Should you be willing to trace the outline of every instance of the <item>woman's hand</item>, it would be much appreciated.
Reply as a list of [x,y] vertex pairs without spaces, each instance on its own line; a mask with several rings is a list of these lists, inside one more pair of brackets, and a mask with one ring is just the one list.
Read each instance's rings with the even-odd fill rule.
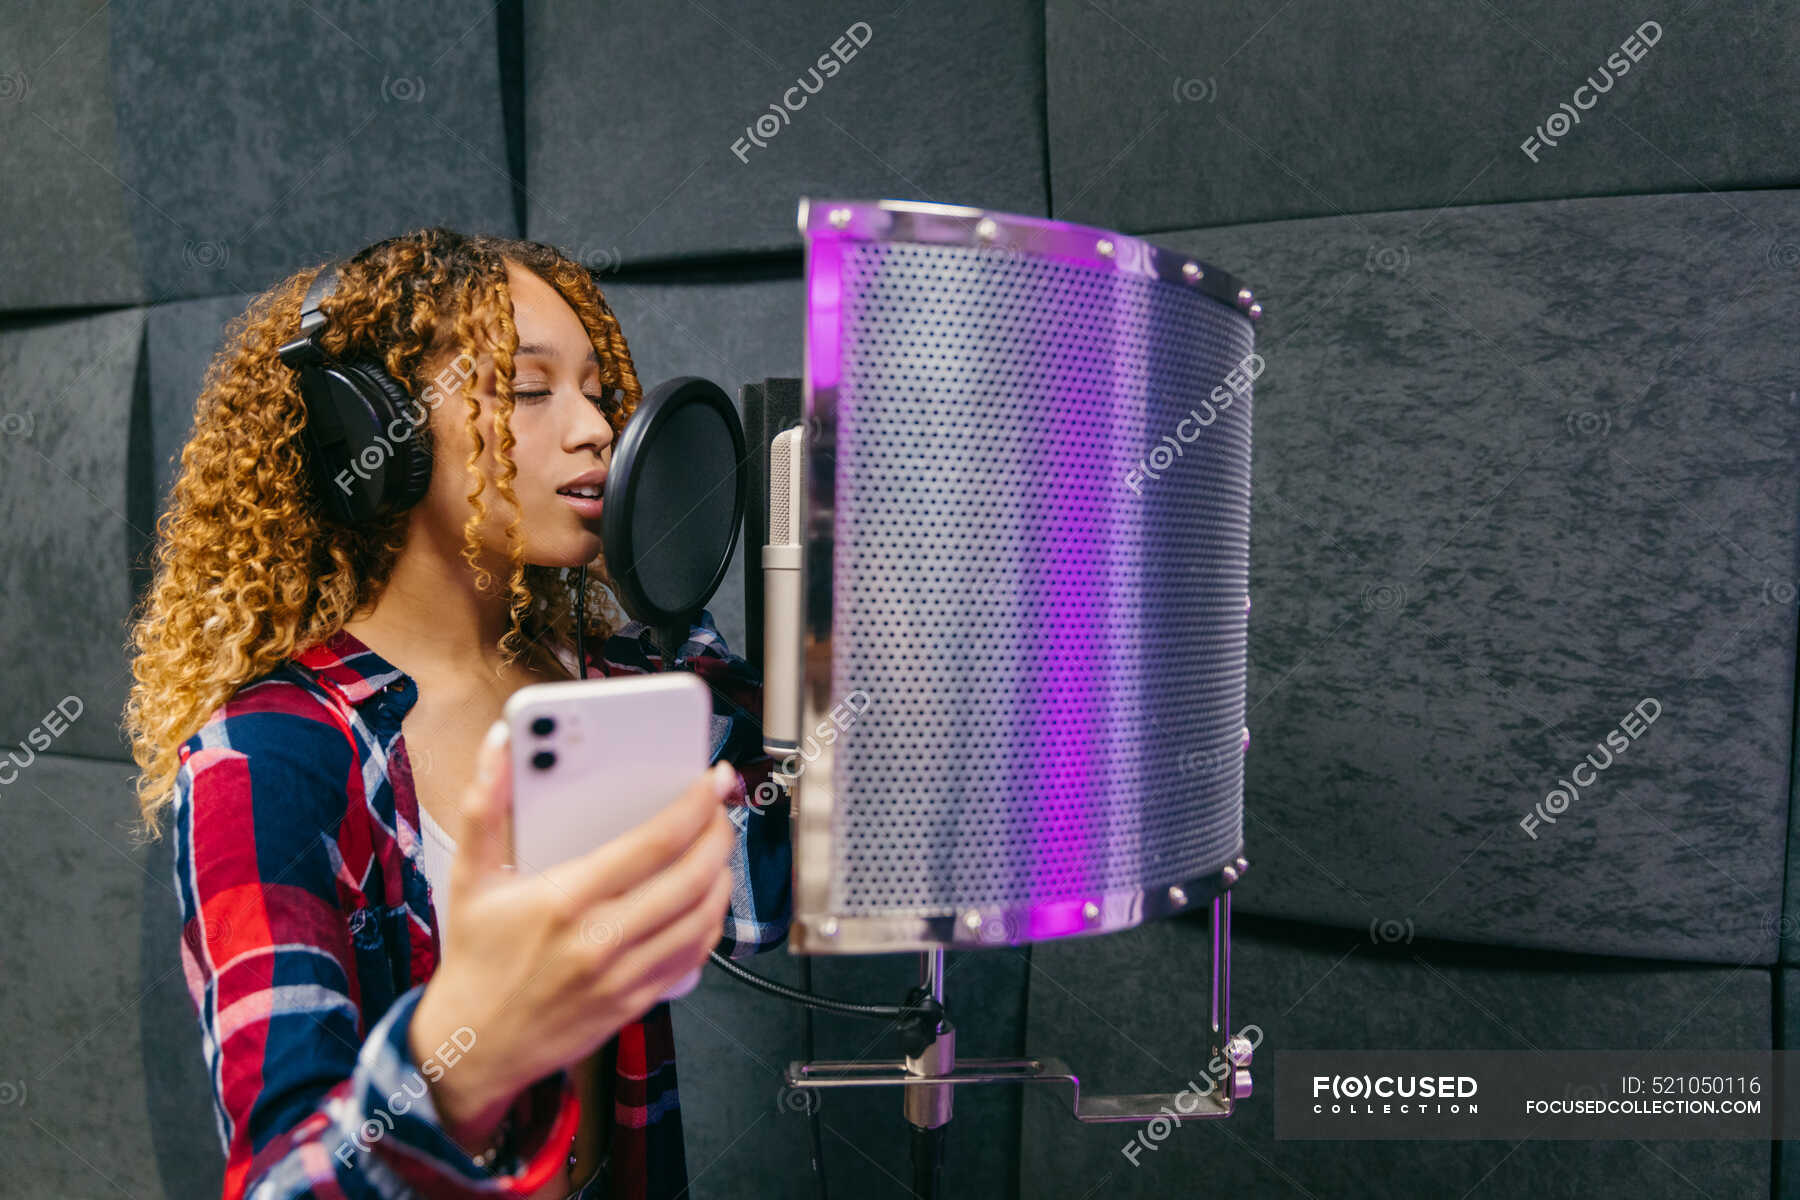
[[518,1092],[534,1081],[588,1054],[655,1004],[684,975],[703,963],[720,938],[731,887],[727,861],[733,833],[721,803],[736,783],[729,763],[715,764],[666,809],[585,855],[540,872],[512,871],[512,792],[505,726],[497,721],[478,753],[477,776],[462,801],[465,824],[453,860],[446,935],[439,965],[420,998],[409,1029],[409,1049],[421,1064],[461,1028],[469,1049],[429,1085],[437,1111],[451,1136],[471,1150],[481,1147]]

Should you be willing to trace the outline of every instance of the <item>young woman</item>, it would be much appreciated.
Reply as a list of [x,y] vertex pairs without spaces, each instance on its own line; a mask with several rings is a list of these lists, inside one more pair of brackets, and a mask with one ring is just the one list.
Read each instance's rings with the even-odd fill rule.
[[167,510],[157,525],[153,582],[133,619],[134,681],[125,716],[138,766],[141,819],[152,837],[169,820],[184,933],[179,951],[200,1023],[225,1161],[225,1196],[675,1196],[686,1188],[666,991],[717,945],[736,958],[779,943],[788,911],[785,823],[775,811],[725,813],[768,777],[759,731],[760,683],[704,613],[672,665],[702,674],[715,691],[715,764],[671,807],[595,852],[545,872],[512,866],[503,702],[520,686],[579,675],[573,647],[576,568],[592,566],[584,634],[593,676],[662,668],[642,625],[622,623],[606,592],[597,507],[567,494],[603,482],[614,439],[642,395],[620,326],[586,270],[546,245],[427,229],[372,245],[340,266],[317,342],[334,360],[368,359],[402,385],[431,463],[428,486],[412,506],[352,526],[326,516],[300,434],[307,420],[296,376],[276,352],[295,337],[314,270],[299,272],[251,302],[209,370]]

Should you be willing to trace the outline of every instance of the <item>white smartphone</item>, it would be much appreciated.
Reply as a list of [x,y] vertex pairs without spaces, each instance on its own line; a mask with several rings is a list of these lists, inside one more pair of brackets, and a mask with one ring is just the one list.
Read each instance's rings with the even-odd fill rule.
[[[709,764],[711,697],[707,685],[692,672],[672,672],[527,685],[511,695],[502,712],[509,728],[514,789],[513,811],[514,853],[520,868],[542,870],[591,851],[659,812],[681,794]],[[698,967],[663,998],[671,999],[688,994],[700,981]],[[594,937],[606,937],[609,931],[596,928]]]

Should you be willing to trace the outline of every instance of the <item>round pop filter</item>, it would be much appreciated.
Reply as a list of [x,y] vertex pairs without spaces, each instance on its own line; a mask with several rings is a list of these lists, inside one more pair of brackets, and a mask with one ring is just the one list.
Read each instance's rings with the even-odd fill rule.
[[666,381],[644,395],[616,442],[605,487],[602,520],[605,562],[626,613],[656,630],[671,659],[690,625],[723,581],[741,524],[745,499],[745,436],[735,408],[724,390],[706,379],[686,375]]

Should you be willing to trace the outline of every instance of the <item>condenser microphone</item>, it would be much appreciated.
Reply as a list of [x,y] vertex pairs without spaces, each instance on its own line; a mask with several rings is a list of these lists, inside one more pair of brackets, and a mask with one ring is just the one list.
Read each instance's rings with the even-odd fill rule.
[[770,444],[768,542],[762,549],[765,663],[782,664],[774,670],[765,670],[764,748],[778,760],[798,749],[800,698],[797,688],[800,673],[801,639],[802,537],[799,523],[803,512],[803,426],[779,433]]

